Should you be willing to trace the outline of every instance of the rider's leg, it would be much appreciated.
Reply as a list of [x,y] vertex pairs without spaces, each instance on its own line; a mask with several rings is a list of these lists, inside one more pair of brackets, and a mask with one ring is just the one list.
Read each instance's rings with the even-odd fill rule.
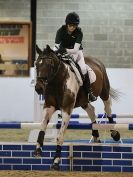
[[87,69],[84,59],[83,53],[80,49],[77,61],[79,65],[84,76],[83,87],[84,85],[85,91],[86,91],[88,95],[88,99],[91,101],[96,101],[97,99],[97,97],[95,97],[92,91],[91,86],[90,80]]
[[91,88],[90,79],[88,74],[88,70],[87,72],[84,76],[83,87],[84,85],[85,90],[88,94],[88,99],[92,102],[97,100],[97,96],[96,98],[93,93]]

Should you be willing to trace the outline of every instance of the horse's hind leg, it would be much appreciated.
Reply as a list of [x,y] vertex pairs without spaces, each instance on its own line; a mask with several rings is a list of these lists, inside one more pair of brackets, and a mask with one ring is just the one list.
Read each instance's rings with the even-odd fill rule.
[[41,124],[41,129],[38,136],[37,142],[36,149],[34,153],[34,156],[41,156],[43,144],[45,134],[46,130],[48,124],[50,119],[55,111],[55,108],[52,106],[49,107],[47,108],[48,107],[44,108],[43,116],[44,116],[42,121]]
[[[111,110],[112,106],[112,101],[110,95],[108,99],[109,100],[103,101],[104,105],[104,110],[106,114],[109,121],[109,123],[115,123],[112,116],[112,108]],[[120,139],[120,133],[118,131],[114,130],[110,130],[111,134],[111,136],[115,141],[119,141]]]
[[[95,110],[94,106],[93,106],[89,103],[87,107],[85,108],[82,107],[87,113],[91,120],[92,124],[95,123],[96,123],[96,119]],[[99,138],[99,134],[98,130],[92,130],[92,134],[94,141],[95,142],[99,142],[100,143],[101,142]]]
[[112,115],[112,100],[110,96],[109,97],[105,102],[103,99],[104,106],[104,110],[106,114],[109,121],[109,123],[114,123]]

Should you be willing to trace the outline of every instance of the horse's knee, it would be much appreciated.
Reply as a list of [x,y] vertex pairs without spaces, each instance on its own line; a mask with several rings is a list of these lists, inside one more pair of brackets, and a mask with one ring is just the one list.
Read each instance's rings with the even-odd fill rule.
[[46,131],[47,126],[49,122],[49,118],[48,120],[43,120],[41,123],[41,129],[42,131]]

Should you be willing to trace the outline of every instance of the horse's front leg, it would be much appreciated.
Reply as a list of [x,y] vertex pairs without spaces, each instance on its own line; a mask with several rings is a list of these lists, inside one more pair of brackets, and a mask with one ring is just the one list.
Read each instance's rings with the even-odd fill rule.
[[41,156],[43,144],[45,134],[47,126],[52,116],[55,111],[55,107],[52,106],[44,108],[43,117],[43,119],[41,123],[41,129],[38,136],[36,147],[36,149],[34,153],[34,156]]
[[[112,101],[110,95],[108,99],[109,100],[103,101],[104,105],[104,109],[110,124],[111,124],[115,123],[113,119],[112,112],[112,108],[111,110],[112,106]],[[111,134],[111,136],[114,140],[115,141],[119,141],[120,139],[120,133],[118,131],[114,130],[110,130]]]
[[[88,102],[88,106],[84,108],[82,107],[87,113],[91,120],[92,124],[95,123],[96,123],[96,119],[95,110],[94,106],[93,106],[89,103]],[[99,134],[98,130],[92,130],[92,134],[94,142],[99,143],[101,142],[99,136]]]
[[62,122],[61,127],[58,134],[57,139],[57,143],[56,152],[53,160],[53,164],[51,168],[54,170],[59,170],[60,168],[59,164],[60,166],[61,153],[62,145],[64,141],[64,135],[68,125],[70,119],[70,115],[72,114],[63,111],[62,114]]

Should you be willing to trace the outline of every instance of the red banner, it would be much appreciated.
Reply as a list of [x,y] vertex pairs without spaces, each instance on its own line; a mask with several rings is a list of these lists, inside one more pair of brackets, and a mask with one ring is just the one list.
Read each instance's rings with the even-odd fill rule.
[[11,43],[24,43],[24,37],[22,36],[23,37],[19,36],[21,37],[15,36],[5,36],[1,37],[0,35],[0,44],[4,44],[8,43],[6,44]]

